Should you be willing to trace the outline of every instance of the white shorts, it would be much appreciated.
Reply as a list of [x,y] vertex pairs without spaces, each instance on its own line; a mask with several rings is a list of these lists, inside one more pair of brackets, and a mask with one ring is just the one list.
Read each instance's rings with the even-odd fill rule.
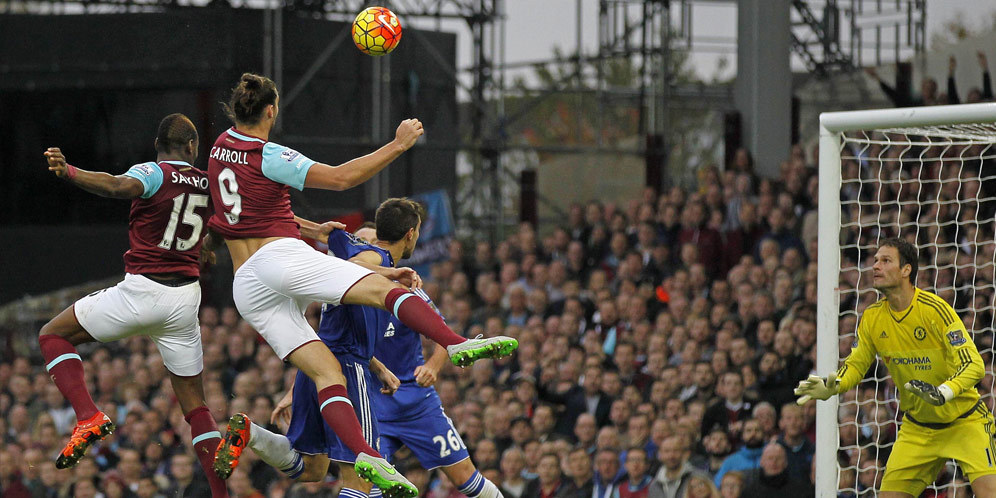
[[285,359],[291,352],[308,342],[320,340],[305,317],[306,309],[311,302],[328,303],[338,305],[345,294],[355,283],[373,272],[354,263],[320,253],[299,239],[283,238],[264,245],[243,264],[235,274],[233,284],[233,298],[239,312],[262,336],[281,359]]
[[136,335],[149,336],[159,348],[165,367],[172,373],[179,376],[192,376],[200,374],[203,368],[203,357],[198,316],[201,294],[201,289],[197,281],[178,287],[166,286],[140,275],[126,274],[124,280],[115,286],[101,290],[79,299],[74,305],[75,316],[84,329],[99,342],[109,342]]

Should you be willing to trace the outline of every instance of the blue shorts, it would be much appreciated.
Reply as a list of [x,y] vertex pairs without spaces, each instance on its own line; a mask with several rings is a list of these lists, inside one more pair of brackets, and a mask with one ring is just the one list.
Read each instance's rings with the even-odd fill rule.
[[[325,454],[332,460],[351,464],[355,462],[356,455],[345,445],[325,422],[319,408],[317,388],[311,379],[299,371],[295,381],[292,406],[292,417],[287,436],[295,450],[305,454]],[[373,398],[370,394],[371,376],[367,365],[343,355],[338,357],[345,377],[347,391],[362,429],[365,440],[373,448],[379,451],[380,437],[372,403]]]
[[381,452],[389,461],[393,461],[393,454],[403,445],[408,447],[414,454],[424,468],[431,471],[436,468],[450,466],[470,457],[466,446],[448,416],[444,412],[440,404],[436,409],[430,410],[415,418],[378,423],[381,437]]

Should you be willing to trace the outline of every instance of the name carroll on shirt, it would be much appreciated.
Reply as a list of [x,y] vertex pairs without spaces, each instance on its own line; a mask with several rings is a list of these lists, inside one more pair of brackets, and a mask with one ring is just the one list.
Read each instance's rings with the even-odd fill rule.
[[248,165],[248,152],[244,151],[235,151],[219,146],[214,146],[211,150],[210,157],[216,160],[230,163]]

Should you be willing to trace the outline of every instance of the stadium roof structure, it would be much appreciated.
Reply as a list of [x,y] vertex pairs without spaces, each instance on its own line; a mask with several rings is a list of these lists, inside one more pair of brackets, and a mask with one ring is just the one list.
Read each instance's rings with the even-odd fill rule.
[[[609,151],[646,157],[647,161],[665,161],[673,109],[735,110],[731,83],[686,83],[676,78],[670,65],[675,54],[702,52],[737,54],[736,36],[706,36],[696,31],[693,19],[707,18],[715,7],[737,10],[736,0],[598,0],[598,44],[594,51],[582,47],[581,5],[585,0],[577,0],[576,45],[559,58],[510,62],[505,61],[506,0],[387,0],[383,3],[403,18],[435,21],[439,27],[461,21],[469,34],[471,65],[463,68],[452,66],[447,70],[467,103],[466,117],[460,128],[467,131],[457,144],[472,164],[472,188],[460,190],[455,203],[466,232],[489,233],[491,241],[501,239],[505,227],[515,223],[507,186],[519,177],[501,159],[506,152],[582,153],[588,151]],[[794,63],[818,79],[852,71],[874,59],[875,65],[907,59],[924,51],[925,0],[890,2],[870,0],[786,0],[791,10]],[[324,51],[315,54],[310,70],[295,81],[283,81],[281,29],[287,16],[347,21],[369,4],[364,0],[0,0],[0,14],[63,15],[161,12],[178,9],[262,9],[265,13],[264,71],[287,89],[282,105],[290,106],[347,35],[334,36]],[[602,141],[602,118],[597,119],[593,141],[576,140],[569,143],[528,144],[511,141],[507,129],[526,113],[507,112],[505,103],[514,71],[543,69],[557,76],[554,81],[530,88],[516,87],[519,94],[539,104],[556,95],[590,93],[599,103],[599,110],[612,106],[629,106],[638,116],[637,136],[648,137],[624,147]],[[609,63],[629,59],[638,73],[634,87],[618,88],[607,83]],[[442,60],[427,43],[421,45],[429,55]]]

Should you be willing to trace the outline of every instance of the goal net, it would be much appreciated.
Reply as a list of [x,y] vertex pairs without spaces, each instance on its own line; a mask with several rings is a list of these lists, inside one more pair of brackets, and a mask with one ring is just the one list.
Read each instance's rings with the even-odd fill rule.
[[[967,105],[830,113],[821,114],[818,278],[818,319],[817,370],[820,376],[834,371],[851,350],[860,313],[880,297],[872,287],[871,269],[879,241],[897,235],[917,245],[920,259],[917,286],[935,293],[953,306],[975,339],[988,372],[978,388],[986,403],[993,408],[993,345],[996,245],[993,220],[996,213],[996,104]],[[857,389],[817,404],[816,496],[835,497],[839,491],[872,495],[879,486],[901,419],[896,388],[881,360],[877,360]],[[952,461],[937,476],[933,488],[945,492],[945,496],[971,496],[967,480]]]

